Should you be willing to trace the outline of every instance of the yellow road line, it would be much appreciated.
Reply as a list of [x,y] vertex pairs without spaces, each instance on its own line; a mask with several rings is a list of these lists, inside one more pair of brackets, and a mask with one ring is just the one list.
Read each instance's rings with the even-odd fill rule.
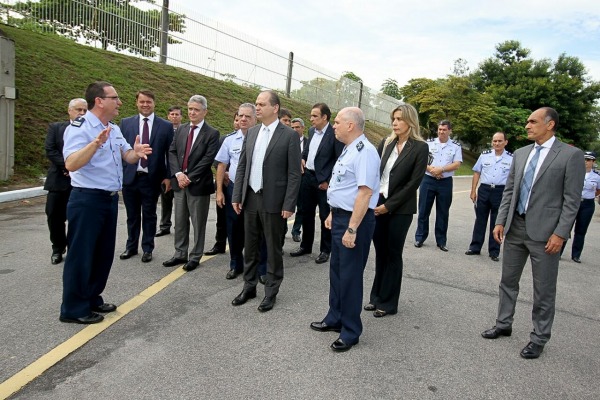
[[[20,371],[0,384],[0,399],[6,399],[36,378],[41,375],[51,367],[104,331],[119,320],[154,296],[186,273],[181,266],[175,270],[118,307],[117,311],[105,315],[105,319],[100,323],[87,326],[67,340],[54,348]],[[215,256],[203,256],[200,262],[205,262]]]

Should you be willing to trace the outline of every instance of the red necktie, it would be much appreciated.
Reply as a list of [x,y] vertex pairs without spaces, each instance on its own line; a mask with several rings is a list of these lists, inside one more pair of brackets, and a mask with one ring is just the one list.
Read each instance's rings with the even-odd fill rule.
[[[148,118],[144,118],[143,120],[144,122],[142,136],[142,144],[149,144],[149,133]],[[148,160],[144,158],[143,157],[140,161],[140,166],[143,168],[147,168],[148,164]]]
[[196,125],[192,125],[187,140],[186,144],[186,148],[184,156],[183,165],[182,164],[183,173],[187,171],[189,155],[193,140],[194,132],[194,131],[197,127]]

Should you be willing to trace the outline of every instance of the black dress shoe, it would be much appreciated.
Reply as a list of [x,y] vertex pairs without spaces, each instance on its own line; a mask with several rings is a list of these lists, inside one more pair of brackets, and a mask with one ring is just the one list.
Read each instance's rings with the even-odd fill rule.
[[156,232],[155,237],[159,237],[167,235],[171,234],[170,233],[170,229],[160,229]]
[[237,278],[237,275],[238,277],[240,273],[234,270],[230,270],[226,275],[226,279],[230,279],[229,280]]
[[414,244],[415,247],[417,248],[421,248],[423,246],[423,242],[419,241],[416,241]]
[[316,257],[315,263],[320,264],[327,262],[329,259],[329,254],[324,252],[321,252],[317,258]]
[[263,284],[264,285],[266,284],[267,280],[267,276],[265,275],[260,275],[258,279],[259,283]]
[[301,256],[307,254],[311,254],[311,251],[308,250],[301,247],[300,247],[295,250],[291,252],[290,251],[290,256],[295,257]]
[[249,291],[244,290],[237,296],[233,299],[232,304],[232,305],[236,306],[244,304],[250,299],[256,298],[256,291],[255,289],[253,290],[247,290]]
[[294,242],[301,242],[301,238],[300,235],[292,235],[292,238]]
[[183,267],[183,270],[188,271],[192,271],[196,269],[198,267],[199,263],[198,261],[189,260]]
[[187,263],[187,261],[189,260],[180,258],[174,257],[170,259],[164,262],[163,261],[163,266],[166,267],[172,267],[183,264]]
[[496,339],[501,336],[511,336],[512,332],[511,328],[507,329],[497,328],[495,325],[494,327],[483,332],[481,334],[482,337],[488,339]]
[[321,321],[322,322],[313,322],[310,324],[310,328],[317,331],[322,332],[331,332],[329,331],[337,332],[341,332],[341,327],[331,326],[327,325],[325,322]]
[[581,263],[581,262],[580,258],[574,257],[572,257],[572,261],[574,261],[576,263]]
[[152,258],[152,253],[148,252],[144,252],[142,256],[141,261],[144,263],[150,262],[151,261],[153,257]]
[[51,264],[55,265],[58,264],[63,261],[63,257],[61,253],[53,253],[51,256]]
[[543,345],[536,344],[532,342],[530,342],[520,351],[520,356],[526,359],[535,359],[539,357],[543,351],[544,347]]
[[369,303],[362,308],[366,311],[372,311],[376,310],[376,306],[370,303]]
[[105,313],[114,312],[117,308],[117,306],[113,304],[108,303],[104,303],[98,306],[92,307],[92,311],[100,313]]
[[386,316],[389,315],[393,315],[397,313],[395,312],[389,312],[382,310],[381,310],[378,309],[373,312],[373,316],[377,318],[381,318]]
[[204,251],[204,255],[210,256],[213,255],[225,253],[225,249],[224,247],[220,247],[216,245],[214,245],[211,249],[205,252]]
[[468,249],[465,253],[465,255],[480,255],[480,252],[478,252]]
[[330,345],[331,349],[336,352],[344,352],[350,350],[353,346],[353,344],[349,344],[345,343],[342,339],[339,338]]
[[138,254],[138,251],[136,250],[125,250],[124,252],[120,254],[119,258],[122,260],[128,259],[132,257],[133,256]]
[[101,315],[94,312],[93,312],[87,316],[78,318],[70,318],[64,317],[61,315],[58,319],[62,322],[68,323],[89,324],[94,324],[103,321],[104,317]]
[[264,298],[258,307],[258,311],[262,312],[266,312],[272,310],[276,301],[276,296],[265,296]]
[[445,252],[449,251],[448,250],[448,248],[444,245],[438,245],[437,247],[441,250]]
[[496,255],[491,255],[490,257],[492,261],[498,262],[500,260],[498,256]]

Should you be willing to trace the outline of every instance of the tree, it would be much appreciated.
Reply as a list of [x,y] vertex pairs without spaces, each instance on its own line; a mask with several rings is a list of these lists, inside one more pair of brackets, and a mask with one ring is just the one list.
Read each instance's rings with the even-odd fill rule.
[[389,96],[400,100],[402,97],[396,80],[389,78],[383,82],[381,89],[381,92]]
[[[161,12],[157,10],[151,10],[145,11],[132,5],[138,0],[87,0],[83,5],[69,0],[42,0],[38,2],[19,2],[14,5],[13,10],[21,14],[24,18],[10,18],[9,23],[18,27],[51,32],[76,40],[82,40],[87,44],[99,41],[105,50],[112,45],[118,51],[124,50],[147,57],[157,56],[155,50],[160,44],[161,22]],[[169,14],[169,31],[183,33],[185,28],[185,15]],[[171,44],[181,43],[169,36],[167,41]]]

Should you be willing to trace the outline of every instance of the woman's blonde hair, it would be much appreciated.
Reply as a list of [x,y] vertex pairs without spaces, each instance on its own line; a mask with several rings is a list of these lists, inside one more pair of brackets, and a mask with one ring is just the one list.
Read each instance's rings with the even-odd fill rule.
[[[408,137],[414,140],[424,141],[424,140],[420,133],[420,128],[418,116],[418,112],[416,110],[412,105],[406,103],[396,107],[390,114],[392,124],[394,119],[394,114],[400,110],[401,116],[401,120],[405,121],[409,126]],[[396,135],[393,131],[386,139],[384,146],[385,147],[395,139],[396,139]]]

